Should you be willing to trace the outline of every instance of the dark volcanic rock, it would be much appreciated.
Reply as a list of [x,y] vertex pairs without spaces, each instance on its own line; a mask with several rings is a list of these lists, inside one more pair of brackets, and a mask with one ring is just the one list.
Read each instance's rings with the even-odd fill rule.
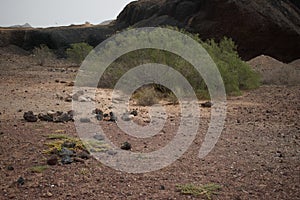
[[93,26],[89,27],[79,26],[70,26],[68,27],[60,27],[41,29],[26,28],[26,29],[19,28],[15,29],[11,28],[4,28],[0,30],[0,46],[2,47],[10,45],[15,45],[27,50],[31,50],[35,47],[39,46],[43,44],[47,45],[49,48],[57,50],[60,55],[64,55],[64,50],[70,46],[70,44],[82,42],[86,42],[92,46],[96,46],[103,41],[110,35],[115,32],[112,26]]
[[59,27],[42,29],[26,28],[2,28],[0,31],[0,47],[15,45],[27,50],[31,50],[35,47],[45,44],[50,48],[55,50],[59,55],[64,56],[65,49],[69,47],[71,43],[86,42],[92,46],[96,46],[114,33],[130,26],[135,27],[146,27],[168,25],[180,27],[199,34],[202,39],[209,39],[213,38],[219,40],[225,36],[230,37],[237,43],[239,53],[243,59],[248,60],[262,54],[271,56],[279,60],[286,62],[300,58],[300,5],[299,0],[254,0],[250,1],[246,0],[140,0],[129,3],[119,15],[116,21],[108,25]]
[[26,180],[22,177],[19,177],[17,181],[18,184],[20,185],[24,185],[25,181]]
[[137,27],[167,25],[175,25],[200,34],[201,39],[207,39],[214,38],[218,40],[224,36],[231,37],[237,43],[239,52],[242,57],[247,60],[262,54],[269,55],[283,61],[291,61],[300,57],[300,11],[298,1],[286,0],[279,1],[269,0],[254,0],[250,1],[244,0],[141,0],[130,3],[119,15],[116,22],[116,27],[123,28],[130,26]]
[[129,142],[125,142],[121,145],[121,149],[124,150],[130,150],[132,147],[130,143]]
[[54,165],[58,164],[58,159],[56,155],[52,155],[47,161],[47,164],[50,165]]
[[32,111],[27,111],[29,112],[25,112],[23,116],[24,119],[28,122],[35,122],[39,119],[35,116],[37,115],[34,115]]
[[212,107],[213,104],[209,101],[208,101],[204,103],[201,103],[201,107],[205,107],[208,108]]
[[41,113],[38,115],[38,117],[41,121],[45,121],[49,122],[53,121],[53,119],[50,115]]
[[73,163],[74,160],[70,157],[70,156],[66,155],[62,157],[61,162],[63,164],[69,164]]

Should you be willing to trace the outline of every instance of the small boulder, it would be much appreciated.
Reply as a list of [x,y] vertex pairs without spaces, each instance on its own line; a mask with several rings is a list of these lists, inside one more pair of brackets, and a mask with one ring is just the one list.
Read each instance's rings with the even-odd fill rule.
[[58,163],[58,159],[56,155],[52,155],[47,161],[47,164],[52,166],[53,165],[57,165]]
[[129,113],[132,115],[135,116],[139,115],[138,114],[137,110],[133,110]]
[[212,107],[213,104],[209,101],[208,101],[204,103],[201,103],[201,107],[209,108]]
[[18,184],[20,185],[24,185],[25,181],[26,180],[22,177],[19,177],[17,181]]
[[73,160],[70,156],[66,155],[62,157],[61,162],[61,163],[65,165],[65,164],[69,164],[73,163]]
[[74,155],[74,151],[71,150],[67,148],[63,147],[62,148],[62,149],[60,153],[58,154],[61,156],[73,156]]
[[27,111],[29,112],[25,112],[23,116],[24,119],[28,122],[37,122],[38,119],[36,115],[34,115],[32,111]]
[[117,119],[116,115],[112,112],[109,113],[110,117],[109,121],[114,122],[118,121],[117,120]]
[[132,147],[130,143],[126,141],[127,142],[125,142],[121,145],[121,149],[124,150],[130,150]]

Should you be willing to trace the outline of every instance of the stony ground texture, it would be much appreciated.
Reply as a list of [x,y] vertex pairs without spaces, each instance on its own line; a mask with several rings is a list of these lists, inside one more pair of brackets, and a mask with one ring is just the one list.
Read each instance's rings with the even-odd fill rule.
[[[71,109],[71,103],[62,99],[72,93],[72,87],[67,85],[76,77],[76,69],[70,68],[64,70],[62,64],[57,63],[52,66],[37,66],[32,58],[20,52],[11,52],[6,49],[1,49],[0,62],[0,102],[0,199],[205,199],[205,196],[183,195],[176,189],[176,185],[189,183],[198,184],[205,184],[212,183],[220,185],[221,189],[212,199],[300,199],[300,86],[263,86],[256,90],[244,92],[241,97],[228,97],[228,111],[225,127],[217,144],[211,153],[203,159],[199,159],[197,155],[208,126],[210,115],[210,108],[199,108],[202,118],[197,137],[186,153],[179,159],[168,167],[154,172],[142,174],[130,174],[112,169],[92,158],[87,160],[66,165],[60,163],[52,166],[46,164],[50,155],[43,153],[47,148],[46,143],[50,134],[64,134],[76,137],[76,130],[73,122],[57,123],[38,121],[34,123],[24,122],[23,113],[30,110],[36,113],[46,112],[52,110],[65,112]],[[100,122],[108,137],[118,146],[127,140],[132,146],[132,151],[147,152],[159,149],[167,144],[172,138],[179,122],[178,106],[165,105],[169,116],[162,132],[154,137],[142,140],[128,136],[120,131],[114,122]],[[99,108],[109,104],[109,90],[101,90],[97,99]],[[147,108],[137,107],[144,116],[134,119],[139,123],[147,123]],[[31,169],[37,166],[47,166],[40,174]]]

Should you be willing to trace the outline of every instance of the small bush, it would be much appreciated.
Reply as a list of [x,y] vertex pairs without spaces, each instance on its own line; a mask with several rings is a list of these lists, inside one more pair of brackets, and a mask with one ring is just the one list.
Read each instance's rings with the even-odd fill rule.
[[[115,60],[104,73],[99,82],[98,87],[108,87],[113,88],[114,86],[124,73],[136,66],[148,63],[160,63],[172,67],[185,77],[191,85],[196,93],[197,97],[201,99],[203,98],[208,99],[210,98],[207,86],[203,79],[196,69],[188,62],[177,55],[170,52],[157,49],[143,49],[130,52],[122,56]],[[178,31],[189,36],[201,44],[204,49],[206,50],[217,66],[223,80],[225,88],[227,94],[232,95],[240,95],[242,90],[254,89],[260,86],[260,79],[258,74],[252,70],[250,66],[240,58],[237,52],[237,47],[232,39],[225,37],[218,43],[213,40],[202,41],[197,34],[192,34],[185,31],[172,27],[166,27]],[[137,39],[129,35],[123,35],[121,36],[117,36],[116,41],[112,41],[106,45],[109,46],[117,46],[123,42],[126,44],[134,43]],[[179,41],[174,40],[174,46],[178,46],[179,49],[186,45]],[[164,88],[158,87],[154,86],[155,89],[161,92],[170,94],[170,92]],[[104,52],[110,55],[115,52],[111,49],[112,52]],[[161,38],[157,38],[159,41]]]
[[44,44],[40,45],[40,47],[35,47],[33,51],[33,55],[35,59],[39,65],[43,66],[53,59],[55,58],[55,57],[54,53],[45,45]]
[[137,105],[144,106],[151,106],[158,103],[158,95],[156,90],[152,87],[146,87],[138,90],[134,95],[134,99],[136,99]]
[[94,48],[86,43],[74,43],[76,44],[71,44],[71,47],[66,50],[66,52],[67,56],[70,61],[75,63],[76,64],[80,65],[85,58],[93,49]]
[[217,184],[211,183],[209,184],[201,185],[187,184],[181,185],[177,185],[177,188],[181,194],[188,195],[192,195],[197,196],[201,195],[206,197],[208,200],[212,199],[212,195],[216,195],[218,190],[222,189],[221,188],[221,186]]

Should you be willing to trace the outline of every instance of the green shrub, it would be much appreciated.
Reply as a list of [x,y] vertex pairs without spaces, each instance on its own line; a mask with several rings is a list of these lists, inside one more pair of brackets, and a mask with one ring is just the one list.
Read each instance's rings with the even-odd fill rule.
[[71,47],[66,50],[66,52],[67,56],[70,61],[75,63],[76,64],[80,65],[85,58],[93,49],[94,48],[86,43],[74,43],[76,44],[71,44]]
[[42,44],[42,45],[39,46],[41,47],[35,47],[33,51],[33,55],[35,59],[39,65],[44,66],[45,64],[49,64],[47,63],[56,57],[55,56],[53,52],[49,49],[47,45]]
[[200,185],[190,184],[178,185],[176,186],[179,192],[184,195],[189,195],[200,196],[198,195],[205,196],[208,200],[212,199],[212,196],[218,194],[218,190],[222,189],[221,188],[221,186],[217,184],[213,183],[209,183],[211,184]]
[[158,96],[159,96],[157,92],[154,88],[155,87],[143,87],[136,91],[133,98],[137,100],[136,101],[137,105],[144,106],[151,106],[158,103]]
[[[189,82],[199,98],[209,98],[208,88],[207,88],[206,84],[196,69],[189,63],[179,56],[172,53],[156,49],[143,49],[128,53],[115,60],[104,73],[99,82],[99,87],[113,87],[122,76],[126,72],[136,66],[148,63],[160,63],[172,67],[183,75]],[[171,27],[166,27],[169,28],[174,29],[191,37],[202,45],[202,46],[208,53],[216,64],[224,82],[226,93],[230,95],[240,95],[242,90],[253,89],[259,87],[260,83],[259,76],[256,72],[254,72],[246,62],[242,61],[237,52],[237,47],[232,39],[225,37],[218,43],[213,40],[202,41],[197,34],[193,34],[186,32],[186,31]],[[122,43],[122,40],[129,40],[134,42],[135,38],[131,38],[131,36],[125,36],[123,35],[116,38],[117,44],[112,41],[106,44],[117,46]],[[172,95],[170,91],[162,86],[153,84],[155,89]],[[174,40],[174,44],[178,45],[179,48],[184,45]],[[104,52],[109,55],[114,52]]]

